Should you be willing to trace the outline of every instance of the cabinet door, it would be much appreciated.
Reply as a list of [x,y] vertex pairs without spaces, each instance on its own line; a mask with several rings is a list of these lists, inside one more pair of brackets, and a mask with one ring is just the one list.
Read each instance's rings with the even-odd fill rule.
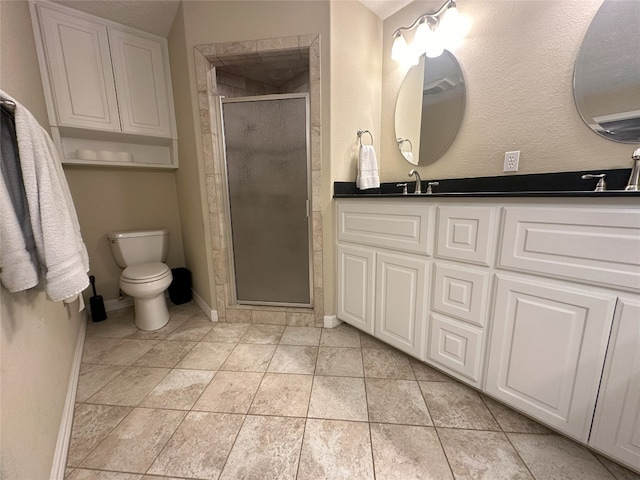
[[486,391],[494,396],[574,438],[586,443],[591,424],[616,298],[592,291],[572,289],[559,282],[541,282],[531,278],[516,278],[499,275],[498,279],[486,385]]
[[594,420],[594,424],[589,443],[594,447],[617,459],[638,471],[640,467],[640,299],[626,299],[620,298],[618,302],[599,396]]
[[418,357],[422,355],[422,330],[425,323],[426,293],[428,262],[422,259],[399,254],[378,252],[376,258],[376,297],[375,320],[375,336],[399,349]]
[[109,37],[113,67],[123,132],[168,137],[172,137],[171,111],[168,78],[168,58],[166,54],[166,45],[161,41],[132,34],[109,26]]
[[338,244],[338,276],[337,280],[338,300],[337,314],[338,318],[372,335],[374,334],[373,321],[375,271],[374,256],[374,251],[370,249]]
[[38,12],[46,59],[48,66],[58,125],[115,131],[120,130],[114,82],[110,59],[107,29],[105,25],[49,8],[45,5],[38,4]]

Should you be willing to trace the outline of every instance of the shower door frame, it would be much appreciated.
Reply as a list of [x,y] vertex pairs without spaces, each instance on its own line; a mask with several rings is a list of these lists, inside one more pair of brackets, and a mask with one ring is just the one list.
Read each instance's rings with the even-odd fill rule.
[[[226,223],[229,227],[224,233],[230,254],[227,256],[230,287],[228,292],[232,304],[248,306],[253,305],[262,306],[314,308],[313,235],[313,225],[311,215],[312,175],[311,152],[311,144],[310,95],[307,91],[301,93],[275,94],[235,97],[219,97],[220,126],[223,160],[222,165],[225,184],[222,190],[224,199],[224,212]],[[233,226],[231,219],[231,199],[229,182],[226,137],[223,104],[228,103],[245,103],[249,102],[294,99],[305,98],[305,108],[306,188],[307,249],[309,303],[273,302],[238,300],[235,265],[235,255],[232,230]]]

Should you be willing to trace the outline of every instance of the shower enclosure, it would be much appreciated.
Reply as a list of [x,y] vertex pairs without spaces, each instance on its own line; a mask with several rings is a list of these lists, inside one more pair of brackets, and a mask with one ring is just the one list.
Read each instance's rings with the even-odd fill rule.
[[231,275],[235,285],[235,301],[240,304],[294,306],[312,306],[311,235],[310,215],[309,140],[309,105],[308,94],[287,94],[222,99],[222,112],[230,222],[230,244],[232,248]]

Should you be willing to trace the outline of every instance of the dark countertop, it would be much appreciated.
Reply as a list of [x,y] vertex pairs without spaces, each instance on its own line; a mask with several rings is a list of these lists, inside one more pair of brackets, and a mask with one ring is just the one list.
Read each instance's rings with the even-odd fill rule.
[[[631,168],[607,170],[500,176],[457,179],[436,179],[422,180],[422,194],[414,195],[415,182],[407,182],[408,194],[402,194],[402,188],[395,185],[405,181],[382,183],[379,189],[358,190],[354,182],[334,182],[334,198],[398,198],[451,197],[457,198],[472,197],[640,197],[640,191],[624,191],[631,171]],[[593,191],[598,179],[581,180],[581,175],[590,173],[606,173],[607,190],[602,192]],[[429,181],[436,181],[440,184],[433,187],[434,193],[426,195],[425,192]]]

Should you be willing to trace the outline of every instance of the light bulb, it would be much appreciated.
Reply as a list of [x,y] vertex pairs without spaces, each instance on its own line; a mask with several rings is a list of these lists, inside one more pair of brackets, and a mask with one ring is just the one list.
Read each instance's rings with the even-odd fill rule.
[[425,55],[430,58],[434,58],[439,56],[443,54],[444,49],[443,38],[442,33],[437,29],[433,31],[429,39],[429,43],[425,52]]
[[398,33],[394,41],[392,48],[391,57],[394,61],[403,62],[406,56],[409,49],[405,39],[402,33]]
[[460,26],[460,15],[458,10],[455,6],[451,6],[445,11],[443,16],[438,25],[438,29],[447,35],[452,34],[458,31]]
[[427,49],[431,39],[433,33],[427,21],[426,20],[418,25],[415,35],[413,39],[412,46],[413,54],[417,57],[425,53]]

